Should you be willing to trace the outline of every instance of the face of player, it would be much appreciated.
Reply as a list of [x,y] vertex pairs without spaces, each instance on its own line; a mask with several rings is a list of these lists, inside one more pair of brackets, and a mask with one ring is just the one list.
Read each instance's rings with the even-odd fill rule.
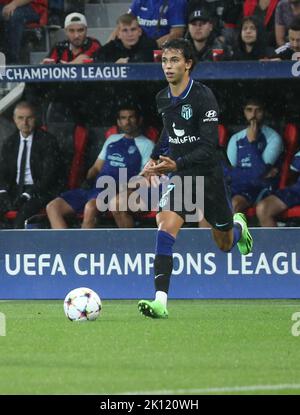
[[122,42],[125,47],[126,48],[130,48],[134,46],[138,41],[141,35],[142,35],[142,31],[140,27],[139,26],[137,21],[133,21],[130,25],[126,25],[121,23],[118,26],[118,34],[117,32],[118,37]]
[[296,52],[300,52],[300,31],[289,30],[288,35],[291,48]]
[[77,24],[72,24],[68,26],[65,30],[67,38],[73,47],[78,48],[80,48],[83,44],[86,38],[87,34],[87,28],[85,25],[79,24],[75,23]]
[[264,116],[264,112],[263,108],[258,105],[252,104],[247,104],[245,108],[244,109],[244,113],[245,117],[249,124],[252,120],[256,120],[257,123],[260,124],[262,123]]
[[117,122],[118,126],[126,135],[130,137],[134,137],[138,135],[140,127],[140,120],[137,116],[135,111],[133,110],[121,110]]
[[189,33],[190,33],[192,39],[197,42],[202,42],[206,40],[210,35],[212,31],[213,27],[213,26],[209,21],[195,20],[188,24]]
[[300,1],[298,0],[289,0],[289,1],[291,8],[292,12],[295,17],[299,17],[300,15]]
[[256,42],[257,38],[257,31],[255,26],[253,22],[249,21],[246,21],[243,25],[242,27],[241,34],[242,41],[246,44],[250,44],[250,45]]
[[167,80],[170,84],[177,85],[184,81],[188,79],[189,75],[189,71],[192,66],[192,60],[186,61],[186,60],[181,50],[175,49],[164,49],[162,56],[162,66],[165,76]]

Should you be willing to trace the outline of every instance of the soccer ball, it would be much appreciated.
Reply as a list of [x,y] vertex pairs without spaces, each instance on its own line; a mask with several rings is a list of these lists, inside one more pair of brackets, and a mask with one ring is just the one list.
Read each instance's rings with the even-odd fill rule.
[[69,320],[74,321],[78,321],[95,320],[99,316],[102,306],[101,301],[97,293],[90,289],[85,287],[81,287],[73,290],[69,292],[65,298],[64,303],[64,311]]

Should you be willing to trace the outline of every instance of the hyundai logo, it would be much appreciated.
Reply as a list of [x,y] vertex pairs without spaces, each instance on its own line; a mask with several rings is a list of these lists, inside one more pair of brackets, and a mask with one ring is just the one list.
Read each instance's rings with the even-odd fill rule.
[[206,117],[211,118],[215,117],[217,116],[217,112],[214,110],[209,110],[211,111],[207,111],[205,115]]

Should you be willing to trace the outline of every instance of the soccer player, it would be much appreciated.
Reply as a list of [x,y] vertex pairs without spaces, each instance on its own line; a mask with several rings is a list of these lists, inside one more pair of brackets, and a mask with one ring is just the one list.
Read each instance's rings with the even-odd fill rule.
[[[169,86],[158,93],[156,98],[158,111],[162,116],[164,128],[161,137],[141,174],[147,177],[166,174],[183,178],[187,176],[204,176],[204,215],[212,227],[213,238],[220,249],[225,252],[230,251],[236,243],[241,254],[246,255],[252,251],[253,240],[247,226],[246,218],[241,212],[233,215],[230,200],[224,180],[221,164],[221,154],[218,144],[218,106],[212,91],[202,84],[191,80],[190,73],[195,63],[191,43],[185,39],[173,39],[162,46],[162,67]],[[141,300],[138,304],[139,311],[146,316],[154,318],[168,318],[167,303],[168,291],[173,267],[172,250],[176,237],[188,214],[184,206],[181,211],[175,210],[174,205],[176,186],[172,186],[161,196],[160,209],[157,215],[158,230],[157,234],[154,266],[156,295],[154,301]],[[169,200],[170,210],[163,209],[164,204]],[[189,190],[182,188],[183,194]]]

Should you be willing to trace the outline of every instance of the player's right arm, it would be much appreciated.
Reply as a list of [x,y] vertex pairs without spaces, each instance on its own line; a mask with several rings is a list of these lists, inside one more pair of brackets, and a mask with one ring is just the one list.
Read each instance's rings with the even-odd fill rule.
[[105,162],[106,161],[98,158],[90,169],[89,169],[86,177],[88,181],[89,180],[94,179],[100,172],[102,169]]
[[160,155],[166,155],[168,152],[169,147],[168,140],[168,136],[167,132],[165,128],[163,128],[160,137],[153,150],[151,155],[151,159],[156,160],[158,160]]

